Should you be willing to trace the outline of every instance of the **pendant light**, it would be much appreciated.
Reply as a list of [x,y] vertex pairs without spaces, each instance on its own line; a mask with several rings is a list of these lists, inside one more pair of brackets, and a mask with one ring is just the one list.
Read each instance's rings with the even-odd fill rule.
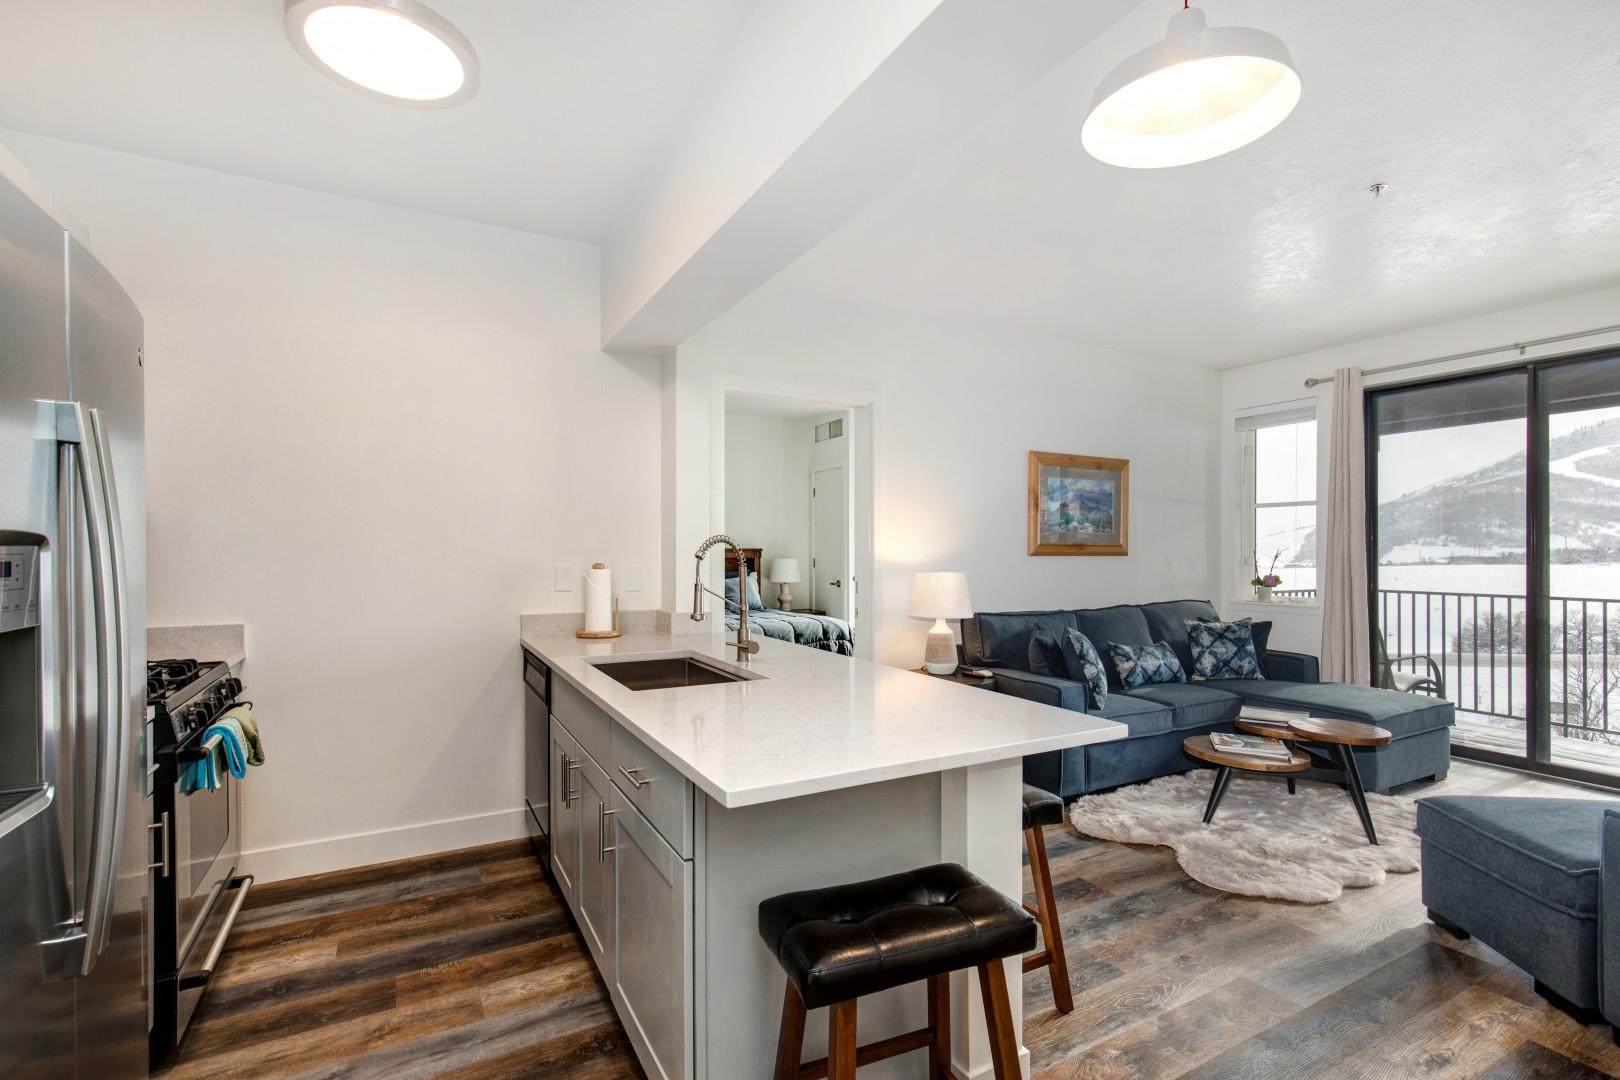
[[1101,81],[1081,133],[1083,147],[1104,163],[1130,168],[1166,168],[1206,160],[1233,151],[1267,134],[1289,115],[1301,96],[1301,82],[1285,45],[1275,36],[1258,29],[1207,26],[1203,13],[1184,0],[1184,9],[1172,16],[1165,39],[1124,60]]

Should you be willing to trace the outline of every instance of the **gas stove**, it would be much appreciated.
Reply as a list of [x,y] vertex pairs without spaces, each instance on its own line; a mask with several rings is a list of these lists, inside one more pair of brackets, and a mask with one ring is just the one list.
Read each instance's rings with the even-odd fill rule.
[[221,733],[207,734],[210,724],[234,705],[250,704],[238,699],[244,687],[225,662],[172,659],[148,663],[146,692],[154,757],[151,830],[155,843],[151,897],[153,911],[151,1065],[156,1070],[172,1059],[215,968],[253,880],[236,874],[240,853],[240,796],[236,778],[221,766],[215,788],[188,786],[181,778],[186,766],[216,753]]
[[170,742],[178,744],[205,727],[233,703],[242,690],[242,683],[231,674],[225,662],[188,659],[169,659],[149,662],[147,666],[147,702],[159,727],[159,742],[166,734]]

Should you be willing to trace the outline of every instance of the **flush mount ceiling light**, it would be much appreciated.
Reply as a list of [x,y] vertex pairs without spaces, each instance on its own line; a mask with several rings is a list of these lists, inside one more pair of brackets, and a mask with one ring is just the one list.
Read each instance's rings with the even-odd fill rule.
[[478,85],[478,59],[469,41],[449,22],[417,0],[285,0],[285,29],[295,49],[320,71],[353,90],[398,105],[431,108],[452,106],[473,97]]
[[1082,144],[1092,156],[1106,163],[1127,168],[1165,168],[1203,161],[1233,151],[1267,134],[1289,115],[1301,96],[1301,82],[1285,45],[1277,37],[1257,29],[1207,26],[1203,13],[1184,2],[1184,9],[1172,17],[1164,40],[1139,52],[1113,69],[1100,83],[1081,133]]

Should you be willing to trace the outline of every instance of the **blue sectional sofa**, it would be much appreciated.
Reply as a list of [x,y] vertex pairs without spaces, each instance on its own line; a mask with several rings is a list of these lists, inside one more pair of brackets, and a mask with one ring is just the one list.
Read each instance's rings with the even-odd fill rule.
[[[1365,789],[1385,793],[1395,786],[1448,773],[1452,703],[1425,696],[1320,681],[1316,657],[1268,649],[1261,658],[1265,679],[1171,683],[1120,691],[1116,673],[1109,671],[1110,689],[1099,708],[1085,683],[1073,679],[1030,672],[1030,637],[1040,627],[1061,643],[1068,628],[1080,630],[1102,651],[1107,643],[1141,645],[1164,641],[1173,646],[1185,670],[1191,671],[1191,653],[1184,619],[1220,617],[1209,601],[1182,600],[1091,609],[984,613],[963,621],[963,653],[967,663],[994,669],[996,690],[1063,708],[1100,715],[1126,725],[1130,732],[1125,740],[1032,756],[1024,761],[1025,781],[1068,798],[1191,769],[1194,764],[1180,749],[1186,736],[1230,729],[1244,702],[1372,723],[1390,730],[1394,739],[1386,746],[1354,751]],[[1338,774],[1322,772],[1320,779],[1335,779]]]
[[1422,844],[1422,897],[1432,920],[1459,937],[1475,936],[1532,975],[1539,995],[1587,1024],[1602,1018],[1620,1025],[1620,803],[1608,800],[1471,796],[1437,796],[1418,801],[1417,828]]

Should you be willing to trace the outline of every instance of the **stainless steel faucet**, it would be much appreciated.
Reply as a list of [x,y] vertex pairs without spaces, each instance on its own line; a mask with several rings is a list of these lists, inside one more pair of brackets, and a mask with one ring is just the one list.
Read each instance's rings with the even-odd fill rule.
[[[703,593],[707,592],[736,607],[739,613],[738,638],[728,644],[737,649],[740,662],[760,650],[759,642],[750,639],[747,598],[748,562],[740,546],[731,537],[717,533],[703,542],[695,552],[696,562],[692,611],[690,617],[693,621],[702,621],[707,617],[703,607]],[[734,602],[722,594],[706,587],[702,580],[703,560],[710,549],[719,544],[725,544],[735,551],[737,556],[740,602]]]

